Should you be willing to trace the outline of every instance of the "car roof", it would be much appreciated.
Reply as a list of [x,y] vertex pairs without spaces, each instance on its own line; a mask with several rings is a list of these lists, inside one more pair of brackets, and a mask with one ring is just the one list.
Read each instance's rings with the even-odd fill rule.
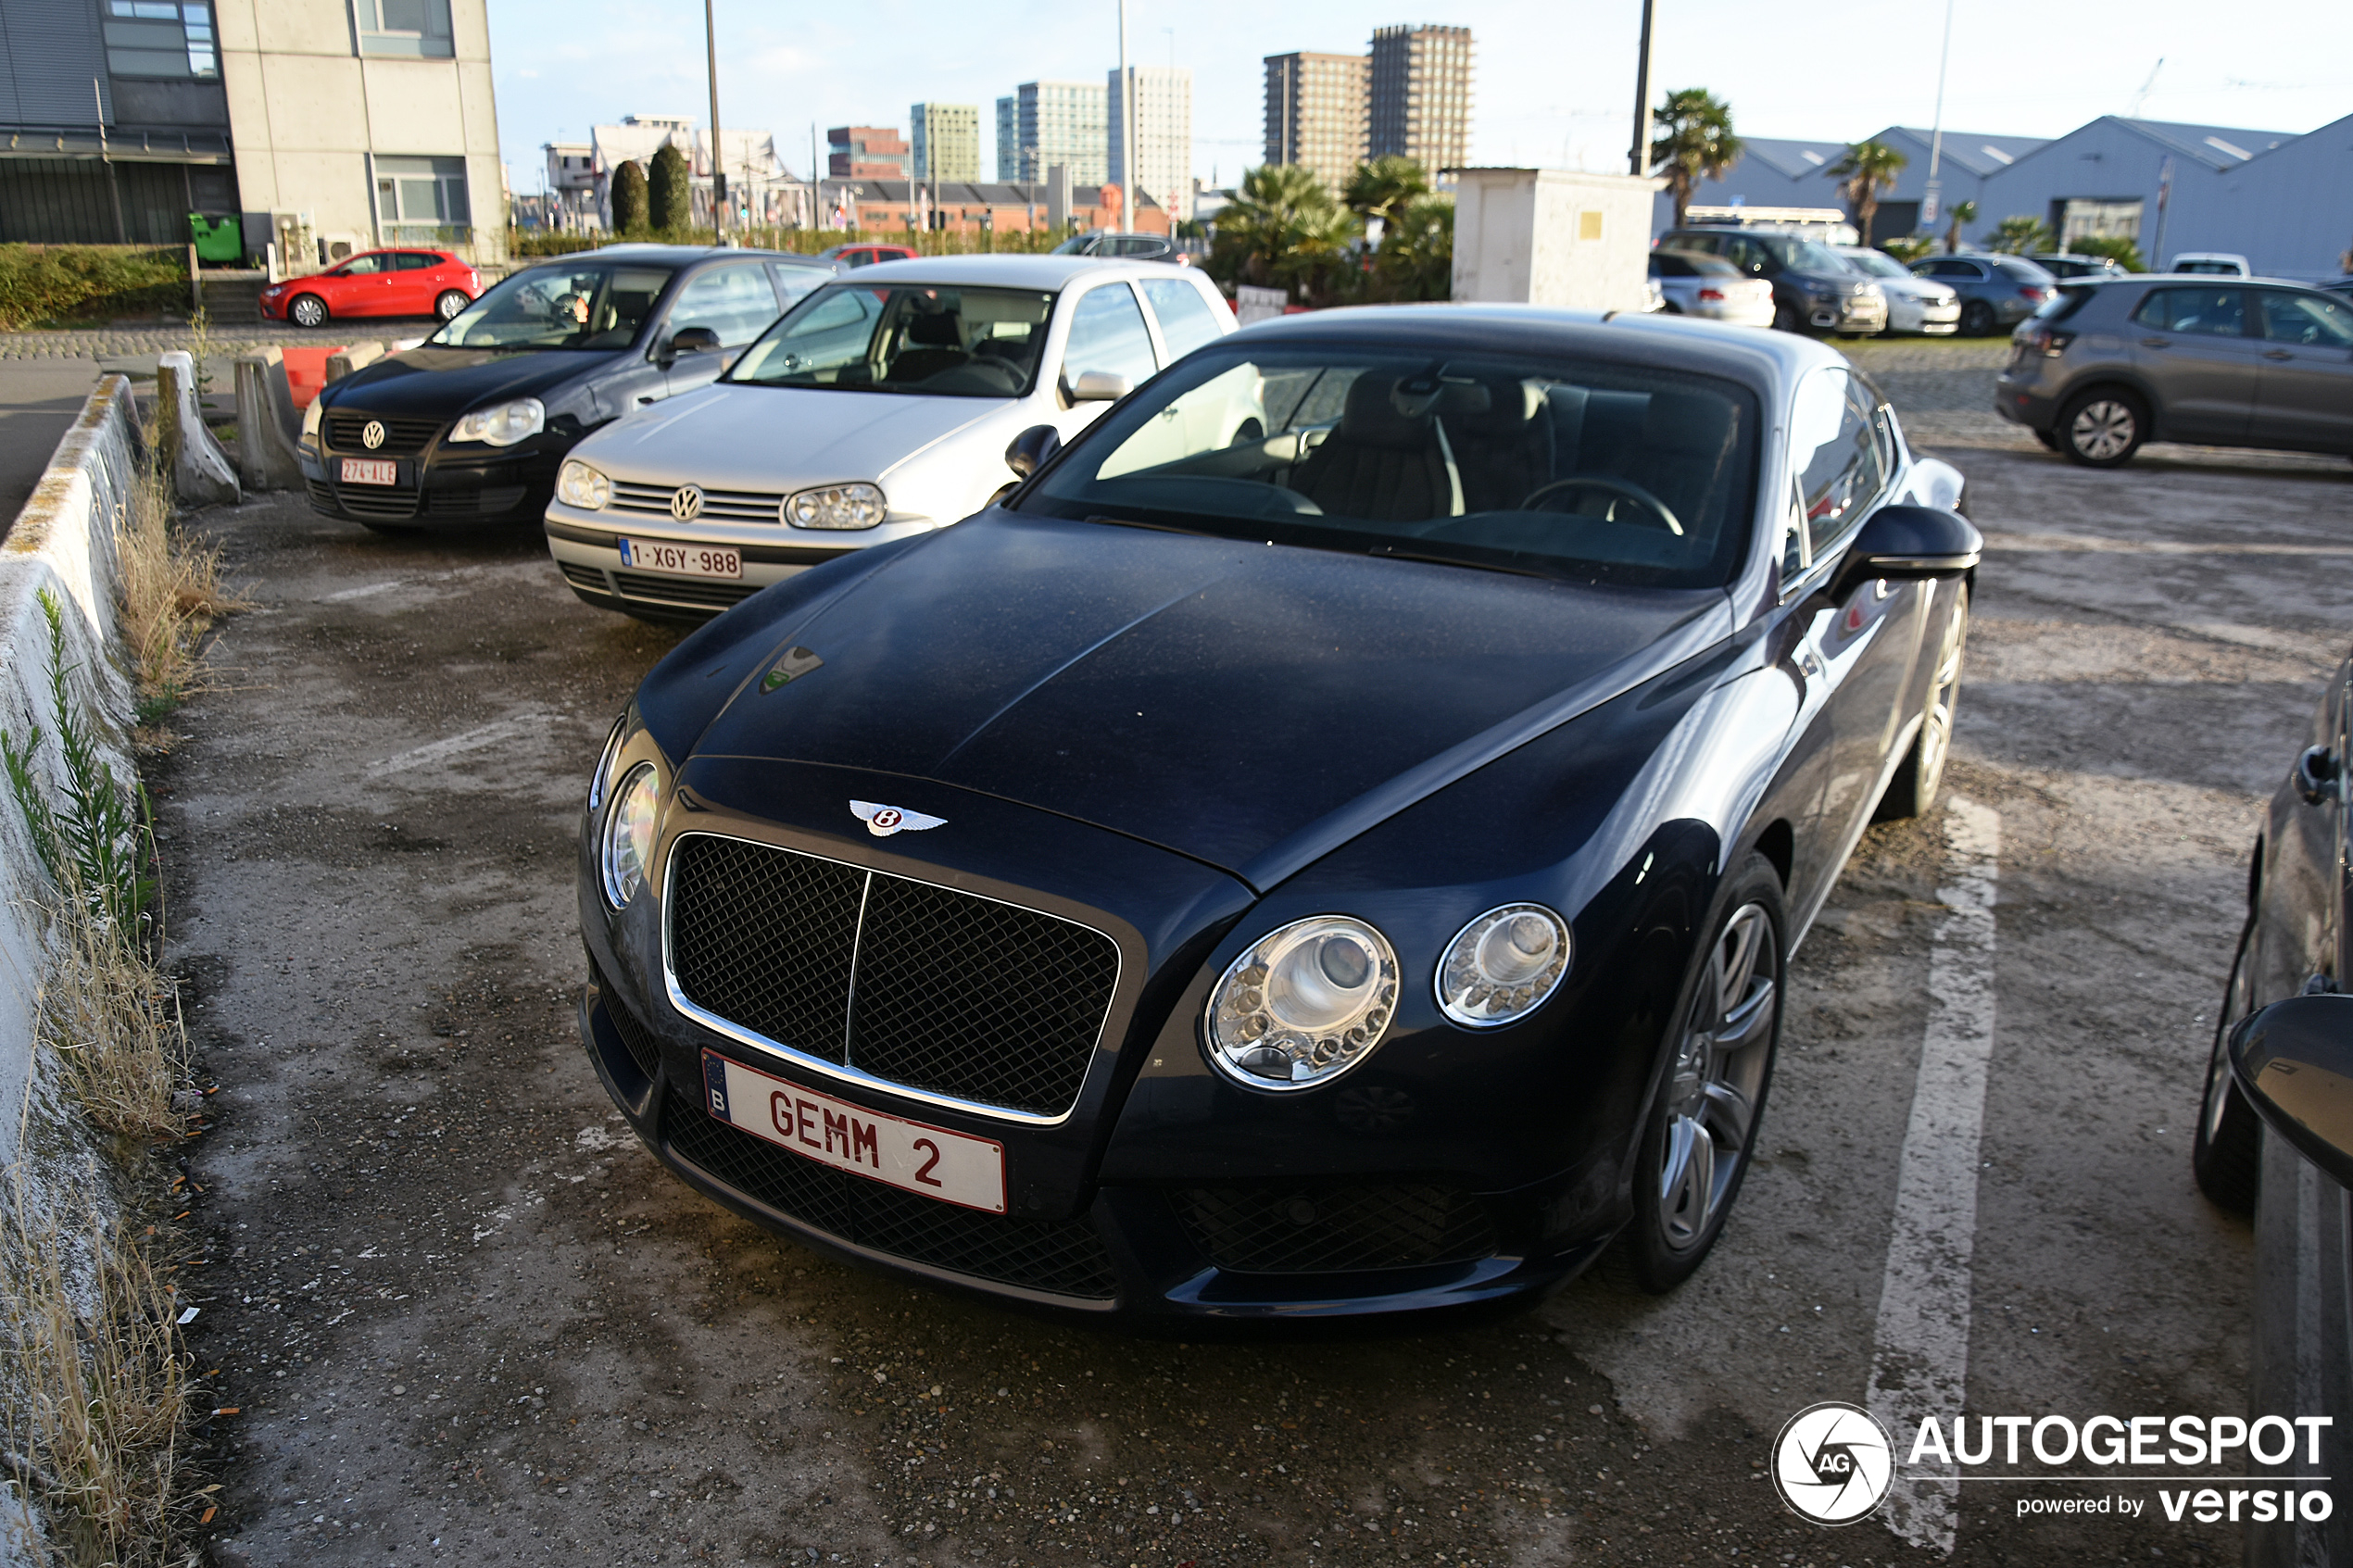
[[1848,363],[1835,349],[1803,334],[1750,331],[1731,332],[1711,322],[1636,310],[1601,312],[1525,305],[1435,304],[1345,307],[1302,313],[1257,322],[1219,342],[1223,345],[1295,341],[1304,344],[1341,339],[1371,348],[1458,348],[1467,352],[1580,354],[1619,360],[1646,358],[1675,368],[1717,374],[1761,387],[1793,380],[1818,365]]
[[855,282],[900,282],[965,285],[992,285],[1057,291],[1079,277],[1109,274],[1144,279],[1164,279],[1185,272],[1161,264],[1113,257],[1044,254],[1006,254],[924,257],[879,262],[856,271]]
[[648,242],[634,242],[598,247],[594,250],[533,259],[527,264],[561,263],[585,257],[621,257],[671,262],[678,265],[716,257],[755,257],[811,266],[825,266],[815,257],[803,254],[739,246],[671,245]]

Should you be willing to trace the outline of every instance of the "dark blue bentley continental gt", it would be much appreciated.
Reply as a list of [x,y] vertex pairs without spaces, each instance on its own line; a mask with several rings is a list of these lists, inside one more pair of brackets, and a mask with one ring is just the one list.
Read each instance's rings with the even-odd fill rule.
[[903,1274],[1047,1307],[1195,1322],[1439,1312],[1525,1297],[1567,1279],[1620,1236],[1643,1285],[1673,1287],[1715,1244],[1750,1160],[1774,1065],[1787,960],[1870,818],[1924,810],[1944,771],[1980,537],[1956,512],[1961,476],[1909,451],[1891,412],[1835,351],[1806,340],[1665,320],[1496,307],[1320,312],[1220,339],[1144,383],[1066,447],[1041,426],[1007,451],[1021,485],[972,520],[782,582],[689,637],[646,679],[597,767],[580,841],[585,1043],[609,1092],[658,1157],[695,1187],[771,1229]]

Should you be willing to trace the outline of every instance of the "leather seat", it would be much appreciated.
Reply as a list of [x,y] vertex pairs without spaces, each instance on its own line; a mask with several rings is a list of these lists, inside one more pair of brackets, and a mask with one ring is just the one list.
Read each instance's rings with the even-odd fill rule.
[[945,310],[913,315],[906,324],[904,344],[885,378],[887,383],[913,383],[966,363],[970,357],[963,346],[958,317]]
[[1447,383],[1437,408],[1461,483],[1466,513],[1516,509],[1521,501],[1554,477],[1554,436],[1550,405],[1541,389],[1516,377],[1499,374]]
[[1463,509],[1461,481],[1432,414],[1434,395],[1405,393],[1399,379],[1377,370],[1361,373],[1349,388],[1342,416],[1336,428],[1296,470],[1290,487],[1310,497],[1326,513],[1384,522],[1405,522],[1459,515]]

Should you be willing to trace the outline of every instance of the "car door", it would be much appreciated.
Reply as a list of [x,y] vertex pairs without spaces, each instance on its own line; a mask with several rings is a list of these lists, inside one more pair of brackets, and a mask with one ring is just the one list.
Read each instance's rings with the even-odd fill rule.
[[1074,301],[1066,291],[1063,307],[1071,313],[1061,365],[1053,369],[1063,406],[1055,412],[1051,421],[1068,441],[1112,406],[1108,401],[1073,402],[1069,395],[1082,373],[1099,371],[1126,377],[1134,387],[1155,374],[1158,366],[1145,318],[1132,288],[1126,281],[1113,281],[1079,294]]
[[393,254],[393,270],[386,275],[387,313],[397,315],[431,315],[436,286],[435,270],[441,257],[428,253],[400,252]]
[[385,313],[389,257],[382,252],[355,256],[319,277],[317,290],[333,316],[358,317],[379,315]]
[[2201,285],[2153,289],[2132,315],[2133,361],[2158,397],[2157,427],[2166,439],[2228,444],[2245,440],[2250,426],[2266,345],[2247,318],[2246,289],[2232,285]]
[[[657,338],[657,358],[664,364],[666,393],[672,396],[710,383],[782,313],[765,264],[756,258],[708,266],[695,272],[678,291]],[[676,354],[668,346],[678,332],[690,327],[701,327],[718,334],[722,351]]]
[[2263,361],[2249,436],[2252,440],[2337,453],[2353,453],[2353,304],[2317,294],[2274,289],[2253,290],[2263,337]]

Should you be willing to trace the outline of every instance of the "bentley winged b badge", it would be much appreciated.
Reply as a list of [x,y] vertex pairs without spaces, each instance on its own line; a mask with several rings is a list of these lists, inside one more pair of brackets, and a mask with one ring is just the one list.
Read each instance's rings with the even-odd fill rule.
[[849,803],[852,813],[866,823],[871,834],[877,837],[886,837],[901,831],[925,831],[943,824],[946,820],[897,808],[852,799]]

